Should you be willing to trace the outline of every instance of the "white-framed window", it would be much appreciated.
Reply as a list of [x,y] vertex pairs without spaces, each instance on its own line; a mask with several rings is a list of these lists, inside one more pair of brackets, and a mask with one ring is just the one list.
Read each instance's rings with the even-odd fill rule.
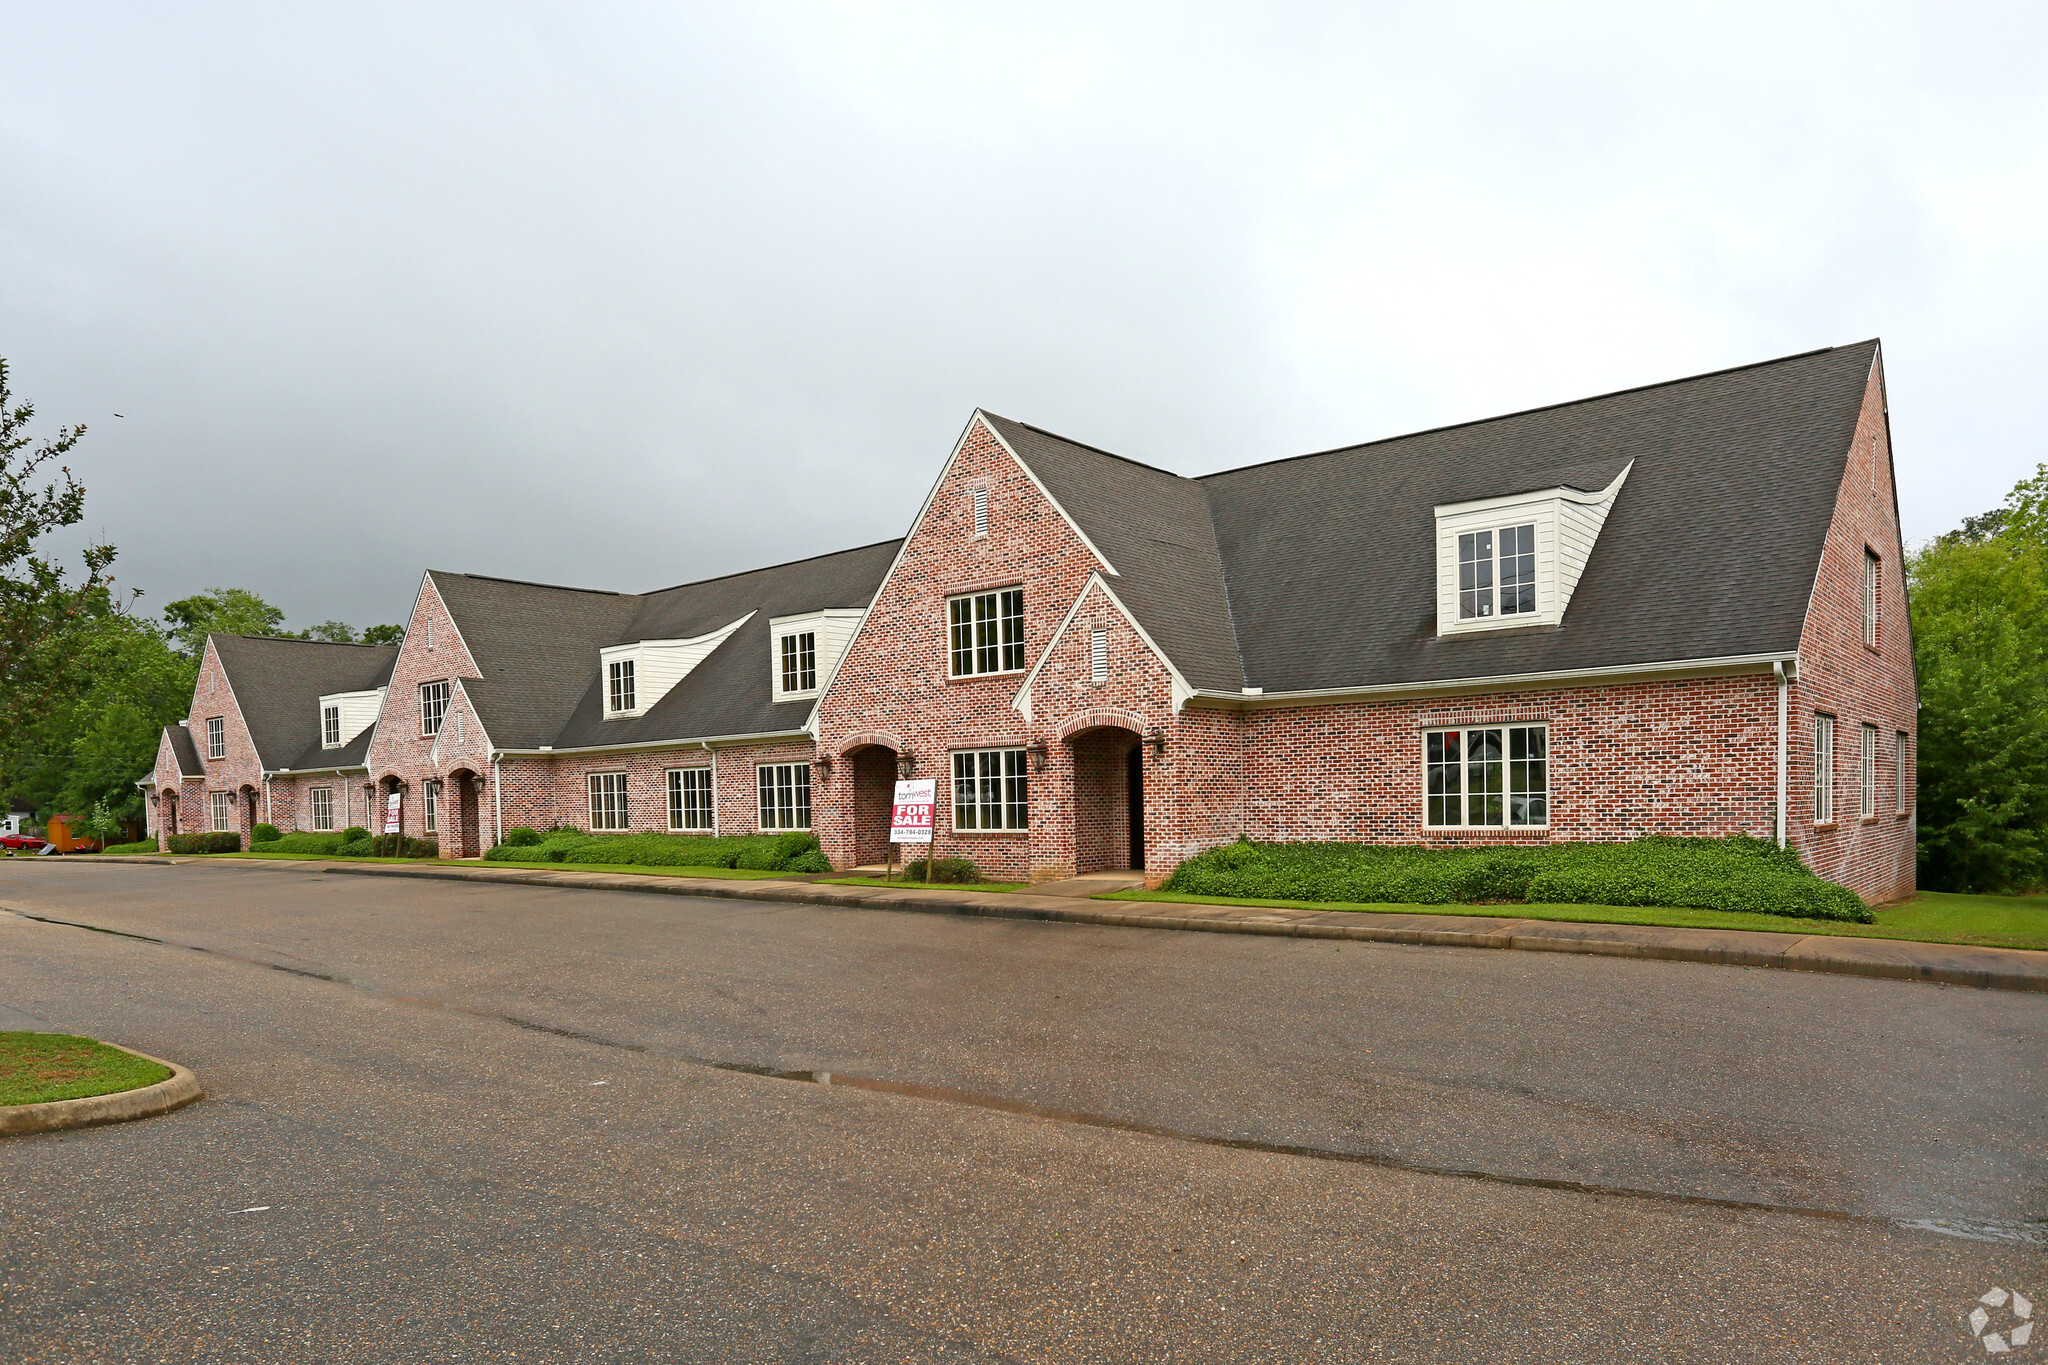
[[635,662],[631,659],[612,660],[608,665],[607,696],[607,709],[612,713],[629,712],[636,708]]
[[1023,670],[1025,663],[1023,593],[1020,588],[955,597],[948,600],[951,675],[957,677]]
[[588,777],[590,824],[591,831],[625,831],[628,827],[627,773],[622,772],[591,773]]
[[438,814],[442,785],[440,779],[426,779],[423,784],[423,832],[429,834],[438,834]]
[[1827,823],[1834,820],[1834,734],[1835,721],[1832,716],[1816,713],[1814,720],[1813,758],[1814,823]]
[[425,647],[429,650],[435,649],[435,623],[430,617],[425,623]]
[[1536,524],[1530,523],[1458,535],[1459,619],[1478,619],[1514,615],[1532,615],[1537,611],[1535,546]]
[[1425,824],[1432,827],[1544,827],[1548,825],[1548,777],[1547,724],[1449,728],[1426,731],[1423,737]]
[[818,686],[816,632],[804,631],[781,636],[779,642],[780,691],[790,694],[815,691]]
[[694,767],[667,771],[666,780],[669,817],[669,827],[674,830],[710,830],[714,828],[711,773],[709,767]]
[[1091,631],[1090,650],[1091,680],[1095,682],[1107,681],[1108,675],[1108,632],[1104,629],[1095,629]]
[[811,828],[809,764],[804,763],[760,765],[757,769],[759,797],[760,828],[764,830],[797,830]]
[[1909,751],[1909,738],[1906,732],[1895,732],[1895,814],[1904,815],[1911,809],[1911,785]]
[[452,691],[450,682],[443,680],[419,684],[420,710],[423,737],[437,735],[446,714]]
[[1020,748],[956,751],[952,756],[954,781],[953,826],[956,831],[981,830],[1027,830],[1029,815],[1025,749]]
[[1861,727],[1859,815],[1866,819],[1874,817],[1877,809],[1877,754],[1879,735],[1878,727],[1865,722]]
[[206,720],[207,750],[209,759],[223,759],[225,755],[225,730],[224,717],[213,717]]
[[314,831],[331,831],[335,829],[334,814],[333,789],[328,787],[316,787],[309,790],[309,807]]
[[213,832],[227,832],[231,829],[232,809],[232,794],[227,792],[213,792],[209,794],[210,814],[210,827]]
[[971,493],[973,510],[974,531],[975,537],[986,537],[989,529],[989,491],[985,488],[974,488]]
[[324,748],[332,748],[341,746],[341,710],[339,706],[330,705],[322,707],[322,743]]
[[1880,601],[1881,561],[1875,550],[1866,549],[1864,560],[1863,606],[1863,640],[1866,645],[1874,647],[1878,644],[1878,618]]

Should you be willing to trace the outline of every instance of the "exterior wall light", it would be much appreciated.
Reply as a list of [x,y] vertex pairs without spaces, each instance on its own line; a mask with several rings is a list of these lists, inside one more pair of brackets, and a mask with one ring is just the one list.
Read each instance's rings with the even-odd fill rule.
[[1155,758],[1163,757],[1166,747],[1166,734],[1162,727],[1154,727],[1146,731],[1145,738],[1152,747]]
[[1047,769],[1049,753],[1049,746],[1045,740],[1041,739],[1029,743],[1026,747],[1026,752],[1030,755],[1034,772],[1043,773]]
[[899,778],[907,779],[914,773],[916,760],[914,753],[907,748],[898,753],[898,762]]

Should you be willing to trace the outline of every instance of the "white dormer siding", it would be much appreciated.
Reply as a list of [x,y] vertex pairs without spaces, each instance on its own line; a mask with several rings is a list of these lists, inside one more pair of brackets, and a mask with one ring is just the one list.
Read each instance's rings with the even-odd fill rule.
[[[781,702],[816,698],[829,686],[833,673],[865,614],[865,609],[825,609],[798,615],[771,618],[770,669],[773,702]],[[813,635],[815,671],[791,680],[798,682],[813,680],[814,686],[785,688],[784,663],[784,639],[795,640],[806,634]]]
[[[1603,489],[1592,493],[1564,487],[1435,507],[1438,635],[1560,624],[1599,534],[1632,464]],[[1534,528],[1534,611],[1502,610],[1503,553],[1520,546],[1522,528]],[[1488,568],[1478,576],[1489,585],[1477,611],[1461,576],[1461,544],[1484,552]]]
[[[606,719],[623,719],[644,715],[698,665],[711,655],[730,635],[751,618],[751,612],[716,631],[687,639],[649,640],[607,647],[600,651],[599,674],[603,687]],[[611,666],[615,661],[632,663],[632,705],[629,709],[612,710]]]
[[[324,748],[343,748],[376,721],[381,711],[387,688],[325,695],[319,698],[316,715]],[[338,712],[338,731],[329,731],[326,722],[330,707]]]

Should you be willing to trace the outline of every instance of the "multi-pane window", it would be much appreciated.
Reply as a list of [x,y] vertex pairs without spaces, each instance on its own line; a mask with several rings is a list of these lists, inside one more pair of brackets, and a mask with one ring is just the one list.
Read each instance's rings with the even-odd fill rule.
[[1834,820],[1834,717],[1816,713],[1814,720],[1813,758],[1814,764],[1814,819],[1816,823],[1826,823]]
[[780,637],[780,670],[781,690],[785,693],[796,693],[817,690],[816,634],[808,631]]
[[335,827],[334,819],[333,788],[317,787],[309,790],[309,805],[314,831],[332,831]]
[[322,710],[322,742],[324,747],[338,747],[341,743],[341,714],[339,706],[324,706]]
[[1875,725],[1866,723],[1861,726],[1860,788],[1859,815],[1866,819],[1875,816],[1877,804],[1877,752],[1879,732]]
[[949,599],[950,655],[953,677],[1021,670],[1025,667],[1023,590],[1011,589]]
[[628,829],[627,776],[624,772],[592,773],[588,778],[590,825],[591,830],[620,831]]
[[1097,682],[1107,681],[1108,676],[1108,631],[1101,629],[1096,629],[1091,632],[1090,650],[1091,680]]
[[225,757],[225,730],[223,717],[213,717],[206,720],[207,750],[209,759],[221,759]]
[[681,830],[709,830],[713,828],[711,772],[707,766],[667,771],[667,792],[670,829]]
[[1436,730],[1424,734],[1426,824],[1439,827],[1540,826],[1548,825],[1547,725],[1528,725]]
[[1028,828],[1028,800],[1025,749],[1018,748],[954,752],[953,759],[954,790],[953,817],[955,830],[1020,830]]
[[635,709],[635,662],[629,659],[611,661],[608,666],[608,684],[607,709],[612,712],[627,712]]
[[442,784],[439,779],[427,779],[423,785],[423,829],[425,833],[434,834],[438,832],[438,813]]
[[1459,613],[1461,620],[1536,613],[1535,527],[1534,523],[1461,534],[1458,538],[1459,566]]
[[1895,772],[1895,813],[1903,815],[1911,809],[1910,788],[1909,740],[1906,732],[1896,732],[1894,760]]
[[209,794],[210,800],[210,827],[213,832],[227,832],[230,828],[232,794],[225,792],[213,792]]
[[1863,639],[1865,644],[1874,647],[1878,642],[1879,593],[1881,562],[1879,557],[1874,551],[1866,549],[1864,561],[1863,608]]
[[989,527],[989,493],[985,487],[972,490],[974,533],[977,537],[987,536]]
[[451,694],[451,684],[445,680],[420,684],[419,689],[422,736],[433,736],[438,734],[446,714]]
[[811,820],[810,801],[810,773],[808,764],[760,765],[757,770],[759,790],[760,827],[765,830],[809,829]]

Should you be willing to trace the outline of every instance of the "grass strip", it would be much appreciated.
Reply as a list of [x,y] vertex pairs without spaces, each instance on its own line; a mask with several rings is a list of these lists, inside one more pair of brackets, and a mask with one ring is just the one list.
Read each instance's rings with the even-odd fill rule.
[[88,1038],[54,1033],[0,1031],[0,1106],[31,1104],[117,1093],[155,1084],[171,1076],[170,1068]]
[[920,880],[899,878],[894,880],[868,876],[819,878],[817,884],[870,886],[891,889],[957,890],[983,892],[1011,892],[1028,889],[1028,884],[995,882],[960,883],[936,882],[928,884]]
[[659,876],[682,876],[717,879],[773,879],[790,876],[783,872],[740,869],[636,864],[608,864],[461,860],[426,858],[341,856],[330,854],[311,854],[275,853],[258,851],[207,855],[187,855],[195,858],[317,861],[345,865],[373,863],[430,867],[448,867],[531,870],[554,872],[618,873]]
[[1103,899],[1371,913],[1431,914],[1734,930],[1935,942],[2048,951],[2048,896],[1980,896],[1926,892],[1901,905],[1876,910],[1876,924],[1673,907],[1622,907],[1579,904],[1367,904],[1217,897],[1133,889],[1093,897]]

